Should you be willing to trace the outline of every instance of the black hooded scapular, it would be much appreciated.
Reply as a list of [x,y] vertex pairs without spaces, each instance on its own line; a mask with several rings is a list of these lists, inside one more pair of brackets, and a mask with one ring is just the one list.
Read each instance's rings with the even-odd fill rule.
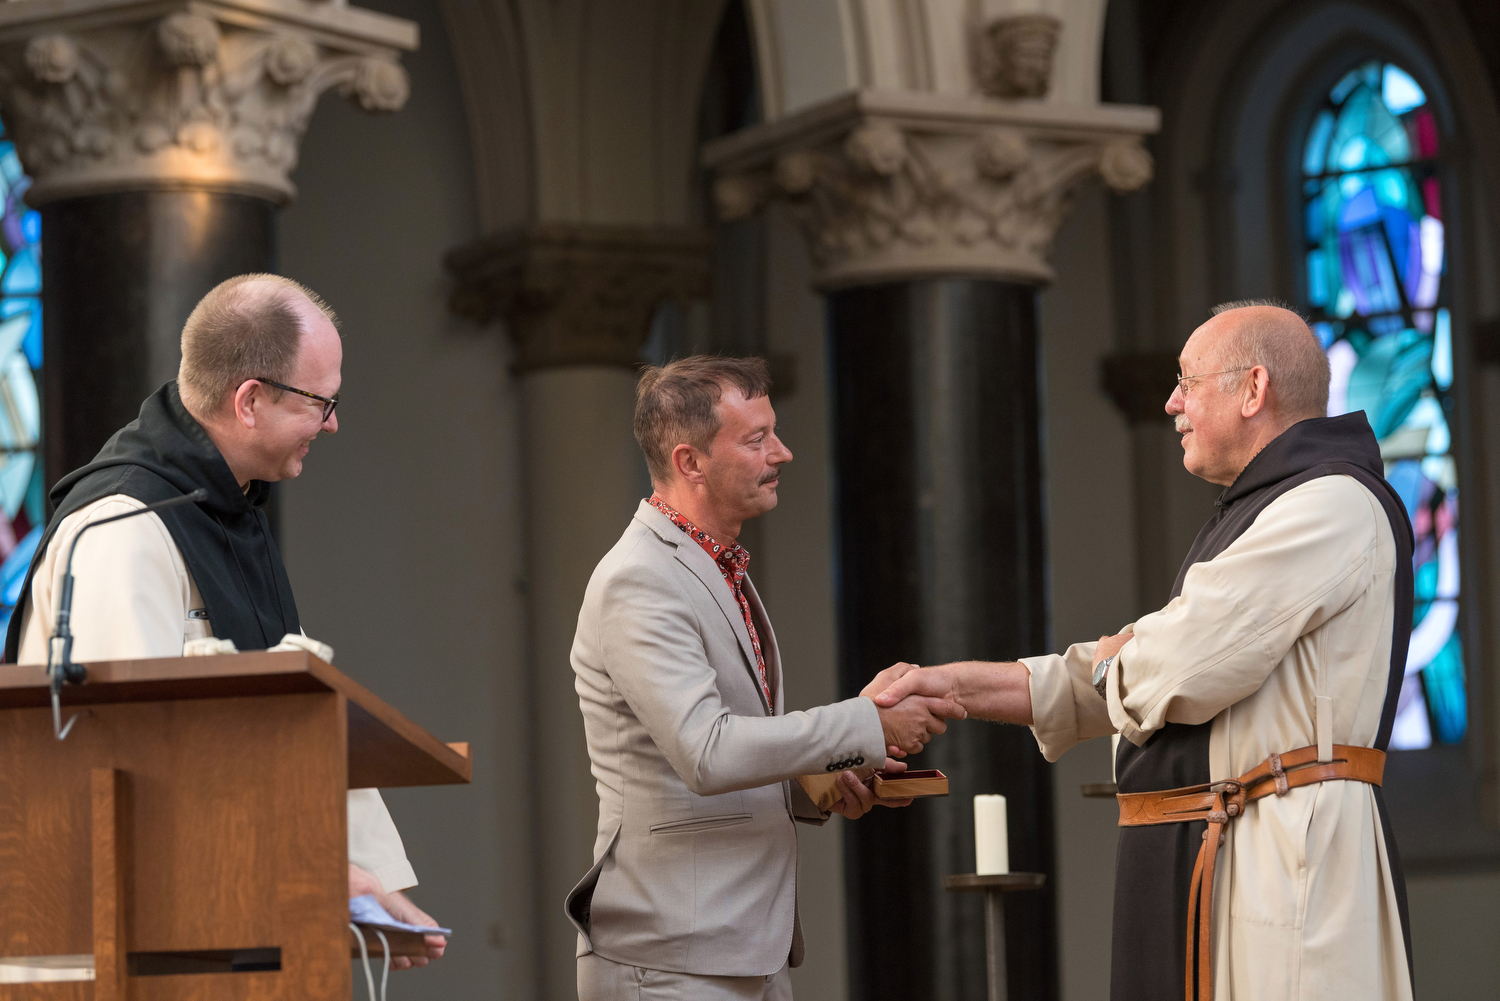
[[[144,400],[138,418],[116,433],[89,464],[63,477],[49,493],[54,511],[29,569],[6,636],[5,660],[15,663],[34,574],[60,524],[70,514],[105,497],[124,494],[147,504],[183,495],[201,487],[208,491],[208,500],[171,508],[159,513],[200,592],[215,636],[232,640],[240,650],[265,649],[277,643],[285,633],[300,631],[297,609],[279,550],[270,532],[264,509],[271,485],[254,479],[243,491],[216,445],[183,404],[174,380]],[[109,532],[109,525],[93,531]]]

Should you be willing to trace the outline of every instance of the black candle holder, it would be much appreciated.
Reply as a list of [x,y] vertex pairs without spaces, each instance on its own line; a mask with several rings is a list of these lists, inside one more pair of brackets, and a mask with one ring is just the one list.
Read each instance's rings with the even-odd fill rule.
[[1044,885],[1046,877],[1043,873],[1022,872],[998,874],[963,874],[944,877],[944,889],[950,892],[981,892],[985,894],[986,938],[988,1001],[1005,1001],[1007,994],[1003,897],[1005,893],[1039,889]]

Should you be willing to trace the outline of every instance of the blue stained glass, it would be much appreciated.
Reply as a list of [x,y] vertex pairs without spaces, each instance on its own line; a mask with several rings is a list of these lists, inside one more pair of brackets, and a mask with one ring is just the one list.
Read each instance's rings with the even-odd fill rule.
[[1320,111],[1315,119],[1305,146],[1304,161],[1304,172],[1310,176],[1323,173],[1328,144],[1335,120],[1332,111],[1325,109]]
[[30,317],[23,313],[18,313],[0,320],[0,358],[7,358],[20,348],[30,325]]
[[1422,89],[1410,75],[1394,64],[1386,64],[1383,71],[1382,88],[1382,99],[1393,115],[1402,115],[1426,103],[1426,96]]
[[1422,671],[1422,682],[1439,741],[1450,744],[1459,742],[1466,733],[1467,718],[1462,647],[1459,634],[1455,631],[1438,655],[1432,659]]
[[1418,582],[1412,645],[1398,706],[1392,747],[1417,748],[1463,740],[1467,729],[1464,652],[1459,628],[1458,477],[1450,415],[1454,367],[1451,315],[1445,303],[1446,233],[1440,217],[1453,213],[1437,201],[1439,137],[1425,93],[1408,72],[1392,63],[1371,60],[1347,71],[1315,114],[1303,139],[1304,254],[1311,323],[1331,360],[1330,414],[1364,410],[1380,442],[1387,477],[1407,507],[1416,539],[1413,563]]
[[47,511],[46,486],[41,463],[37,463],[34,467],[32,477],[25,499],[23,509],[31,525],[41,526],[46,523]]
[[19,597],[20,590],[27,570],[42,536],[44,526],[39,525],[34,528],[19,542],[0,566],[0,600],[9,612]]
[[41,276],[35,249],[28,247],[13,256],[0,281],[0,293],[9,294],[36,294],[40,292]]
[[41,432],[37,379],[43,353],[40,251],[41,223],[39,214],[26,206],[22,198],[30,184],[12,143],[0,137],[0,442],[8,450],[0,461],[0,567],[0,629],[9,620],[46,520],[45,480],[36,448]]
[[1397,310],[1400,305],[1400,294],[1397,288],[1389,251],[1380,228],[1371,226],[1345,234],[1340,238],[1340,262],[1345,286],[1352,292],[1356,309],[1361,315],[1371,316]]
[[1339,213],[1339,228],[1341,232],[1347,232],[1373,224],[1380,217],[1380,213],[1374,190],[1364,186],[1359,192],[1348,199]]
[[1305,227],[1309,242],[1321,242],[1324,234],[1324,224],[1325,214],[1321,192],[1310,197],[1305,208]]
[[1308,255],[1307,261],[1308,277],[1308,300],[1310,304],[1320,306],[1327,304],[1328,294],[1328,285],[1325,264],[1325,255],[1320,251],[1314,251]]
[[1407,459],[1388,464],[1386,471],[1386,479],[1396,491],[1403,501],[1407,510],[1408,517],[1414,521],[1416,516],[1416,509],[1420,499],[1421,488],[1424,482],[1419,461]]
[[6,518],[13,521],[23,507],[35,464],[35,452],[20,452],[11,455],[0,470],[0,508],[4,513]]
[[40,304],[33,304],[29,314],[29,323],[27,333],[22,343],[22,349],[32,370],[40,369],[42,360],[43,332]]
[[1409,202],[1409,190],[1403,173],[1398,170],[1383,170],[1376,174],[1374,180],[1374,190],[1378,200],[1382,205],[1405,209]]
[[1451,386],[1453,378],[1453,365],[1450,311],[1444,308],[1437,311],[1434,349],[1432,361],[1432,368],[1434,379],[1439,388],[1445,390]]
[[12,410],[26,448],[34,447],[40,439],[40,412],[39,399],[33,374],[24,354],[18,352],[10,355],[0,373],[0,394],[6,407]]
[[1333,104],[1337,105],[1343,102],[1351,90],[1361,82],[1362,76],[1360,69],[1356,69],[1348,72],[1334,87],[1330,95]]

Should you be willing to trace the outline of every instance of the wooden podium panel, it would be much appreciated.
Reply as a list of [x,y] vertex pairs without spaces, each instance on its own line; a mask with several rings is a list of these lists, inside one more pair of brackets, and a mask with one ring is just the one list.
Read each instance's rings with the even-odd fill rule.
[[[394,786],[468,781],[469,760],[312,655],[299,652],[88,665],[90,681],[64,691],[64,715],[88,707],[64,742],[54,740],[42,672],[33,666],[0,665],[0,889],[0,956],[95,955],[95,982],[0,984],[0,999],[130,999],[134,1001],[349,999],[351,995],[347,893],[346,791],[352,784]],[[279,971],[135,975],[189,955],[279,949]]]

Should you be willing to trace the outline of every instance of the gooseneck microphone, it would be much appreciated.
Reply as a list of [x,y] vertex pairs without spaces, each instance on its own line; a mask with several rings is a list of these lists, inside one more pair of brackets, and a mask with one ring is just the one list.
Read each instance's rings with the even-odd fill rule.
[[184,504],[202,502],[208,498],[207,489],[200,488],[184,495],[150,504],[138,509],[88,523],[73,538],[67,557],[59,596],[54,634],[49,639],[47,668],[50,683],[55,735],[58,740],[64,739],[76,720],[76,714],[64,728],[60,721],[60,694],[64,683],[79,684],[86,680],[86,668],[71,661],[73,638],[70,623],[74,584],[71,565],[79,541],[87,530],[107,524]]

